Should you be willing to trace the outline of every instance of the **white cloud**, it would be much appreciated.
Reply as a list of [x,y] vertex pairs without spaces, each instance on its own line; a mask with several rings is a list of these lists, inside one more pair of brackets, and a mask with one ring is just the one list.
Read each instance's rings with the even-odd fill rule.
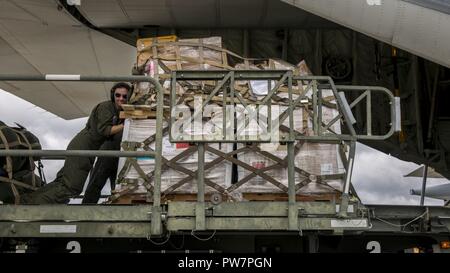
[[[56,150],[60,149],[65,149],[73,136],[85,126],[87,118],[83,118],[72,120],[65,120],[30,103],[22,99],[0,89],[0,120],[4,122],[8,125],[12,125],[16,122],[22,125],[39,138],[43,149]],[[63,161],[59,160],[45,160],[43,163],[47,181],[52,181],[55,177],[57,171],[63,166]]]
[[[409,189],[420,187],[422,182],[422,178],[403,178],[404,175],[419,167],[416,163],[403,161],[391,156],[380,152],[365,145],[358,143],[352,180],[355,188],[364,203],[371,204],[401,204],[418,205],[420,201],[420,197],[410,195]],[[425,204],[430,205],[442,205],[444,201],[427,198]],[[441,183],[447,179],[432,179],[428,184]]]

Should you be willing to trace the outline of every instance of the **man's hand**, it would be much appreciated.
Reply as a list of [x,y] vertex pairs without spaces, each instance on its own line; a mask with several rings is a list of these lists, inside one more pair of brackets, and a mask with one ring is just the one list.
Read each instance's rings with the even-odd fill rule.
[[120,125],[115,125],[111,127],[111,131],[110,135],[114,135],[120,132],[124,129],[124,124],[118,124]]
[[125,122],[125,119],[121,118],[120,117],[115,115],[113,118],[113,125],[117,125],[122,124]]

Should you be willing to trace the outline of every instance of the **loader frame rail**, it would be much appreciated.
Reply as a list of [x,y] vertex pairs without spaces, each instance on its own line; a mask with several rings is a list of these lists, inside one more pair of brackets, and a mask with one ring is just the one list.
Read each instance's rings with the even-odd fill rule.
[[[82,237],[109,236],[117,237],[162,236],[164,222],[168,230],[255,230],[288,230],[300,232],[304,229],[321,229],[338,231],[369,228],[369,224],[366,209],[349,200],[350,184],[355,152],[355,144],[357,139],[384,139],[393,134],[393,123],[395,116],[393,97],[389,90],[374,88],[386,93],[391,103],[391,130],[384,136],[372,136],[371,129],[367,129],[367,135],[357,135],[352,125],[350,109],[362,100],[361,96],[369,97],[374,87],[357,87],[335,86],[331,78],[318,76],[301,77],[293,76],[291,71],[175,71],[172,75],[172,86],[179,80],[221,80],[203,105],[229,81],[230,92],[223,92],[223,101],[226,102],[228,93],[234,103],[233,95],[239,96],[232,89],[235,80],[279,80],[262,103],[270,104],[271,96],[275,94],[280,86],[287,83],[289,99],[288,109],[282,114],[283,120],[289,117],[289,128],[283,130],[289,131],[289,137],[282,140],[287,143],[287,157],[274,159],[280,167],[288,167],[288,187],[281,187],[288,195],[288,202],[247,202],[225,203],[212,205],[205,200],[205,184],[219,189],[205,178],[205,171],[214,164],[205,164],[205,151],[211,152],[217,155],[219,159],[215,164],[223,160],[228,160],[245,168],[245,162],[234,160],[231,153],[224,153],[209,146],[207,141],[195,140],[197,146],[189,152],[198,152],[198,167],[196,171],[183,170],[176,162],[163,158],[162,151],[164,89],[157,80],[144,76],[109,77],[95,76],[67,75],[24,76],[16,75],[0,75],[0,81],[107,81],[148,82],[154,85],[157,95],[156,124],[156,135],[148,137],[155,140],[155,150],[150,150],[147,142],[144,152],[129,151],[27,151],[16,151],[8,150],[0,151],[0,156],[47,156],[51,157],[84,156],[99,156],[134,157],[138,156],[155,157],[155,169],[150,175],[154,180],[154,184],[147,183],[148,189],[152,190],[153,205],[137,207],[131,206],[126,207],[80,206],[71,213],[70,209],[77,206],[50,206],[42,210],[43,206],[0,206],[0,226],[10,225],[8,229],[4,229],[0,237],[9,237],[24,236],[24,232],[43,225],[40,221],[77,222],[84,232],[75,235]],[[296,190],[305,183],[295,184],[295,173],[311,175],[296,167],[294,163],[295,151],[299,149],[295,144],[296,140],[300,144],[305,141],[313,141],[340,144],[346,143],[351,147],[347,157],[344,150],[341,154],[346,168],[344,189],[341,202],[337,212],[333,201],[323,205],[296,201]],[[190,176],[184,183],[192,179],[197,181],[197,203],[172,202],[167,206],[161,204],[161,174],[163,166],[178,169]],[[293,101],[292,80],[309,83],[306,91],[312,89],[313,110],[310,114],[314,124],[314,134],[309,136],[302,135],[293,129],[293,110],[305,95],[305,93]],[[340,114],[333,122],[342,119],[345,123],[350,135],[328,133],[331,123],[323,124],[321,114],[322,97],[321,90],[325,85],[332,90],[337,103],[337,108]],[[345,97],[339,95],[337,90],[348,90],[365,92],[350,105],[346,105]],[[250,179],[254,175],[265,177],[264,171],[246,167],[255,174],[241,180],[238,184],[222,190],[222,192],[232,191]],[[117,221],[116,209],[131,212],[121,220]],[[23,219],[11,218],[11,211],[22,210]],[[43,218],[33,219],[35,209],[49,212],[38,214]],[[305,206],[318,209],[315,214],[305,212]],[[172,89],[171,107],[176,102],[176,92]],[[226,140],[213,142],[239,143],[238,139]],[[255,216],[259,210],[267,212],[253,219],[247,216]],[[36,230],[30,233],[36,236],[54,236],[54,233],[36,235]],[[218,217],[214,217],[220,210],[229,211]],[[243,218],[231,211],[241,212],[247,215]],[[191,211],[184,215],[177,215],[177,211]],[[63,233],[58,235],[70,237],[75,234]],[[98,224],[95,229],[90,230],[91,224]],[[262,208],[263,203],[274,211]],[[101,211],[113,218],[101,216]],[[18,226],[23,227],[23,232],[16,229]],[[104,230],[99,227],[108,227],[108,221],[110,228]],[[312,219],[307,218],[314,215],[319,216]],[[232,218],[219,218],[226,215]],[[138,165],[131,160],[132,166]],[[350,206],[356,209],[350,211]],[[366,109],[371,110],[370,104]],[[270,183],[270,177],[266,177]]]
[[[139,154],[150,157],[155,156],[155,178],[154,197],[152,209],[152,213],[151,230],[152,234],[162,234],[161,212],[160,191],[161,177],[162,133],[163,104],[159,103],[156,110],[157,117],[156,120],[156,135],[155,152],[144,152],[140,153],[121,151],[114,151],[103,153],[103,155],[119,157],[123,156],[128,157],[138,156]],[[50,74],[44,75],[0,75],[0,81],[75,81],[98,82],[148,82],[155,87],[157,94],[157,100],[162,103],[164,90],[160,83],[153,78],[145,76],[94,76],[72,75]],[[79,155],[80,156],[91,156],[100,155],[99,151],[79,151],[75,150],[69,151],[48,151],[44,150],[40,151],[0,151],[0,156],[17,156],[24,155],[28,156],[40,154],[42,156],[48,155],[69,156]]]
[[[152,210],[152,205],[128,206],[124,205],[104,206],[69,205],[65,206],[43,205],[39,206],[27,205],[2,205],[0,211],[0,238],[28,238],[51,237],[82,238],[148,238],[156,235],[151,232]],[[300,236],[305,232],[319,231],[328,232],[332,235],[352,234],[356,235],[385,234],[408,235],[414,234],[419,235],[439,235],[448,236],[450,229],[450,208],[445,207],[378,205],[363,205],[356,203],[351,203],[349,209],[349,219],[335,219],[335,212],[339,210],[339,205],[331,203],[319,202],[301,202],[296,204],[301,217],[297,218],[299,230],[291,232],[295,235]],[[207,203],[206,218],[206,223],[208,230],[220,232],[234,231],[265,232],[269,235],[277,231],[286,231],[288,206],[285,202],[246,202],[241,204],[237,203],[225,203],[218,205]],[[163,218],[168,231],[173,234],[189,232],[195,230],[196,204],[191,202],[173,202],[163,206]]]

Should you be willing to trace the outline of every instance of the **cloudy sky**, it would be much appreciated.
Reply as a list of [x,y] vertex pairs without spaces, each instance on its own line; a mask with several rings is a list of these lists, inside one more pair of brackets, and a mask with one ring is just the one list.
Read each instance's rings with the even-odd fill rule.
[[[403,178],[404,175],[419,167],[414,163],[402,161],[388,155],[382,153],[362,144],[358,144],[352,180],[355,187],[363,202],[367,204],[393,204],[418,205],[421,197],[409,195],[410,188],[420,188],[422,179],[418,178]],[[86,122],[87,118],[83,118],[72,120],[64,120],[30,103],[0,89],[0,120],[11,126],[16,122],[22,125],[39,137],[42,145],[44,149],[65,149],[72,137],[83,128]],[[60,167],[63,165],[63,161],[49,160],[44,161],[45,169],[45,173],[48,181],[52,181]],[[442,205],[444,201],[426,198],[424,204],[431,205]],[[429,179],[428,185],[434,185],[449,182],[445,179]],[[105,193],[109,190],[105,188]]]

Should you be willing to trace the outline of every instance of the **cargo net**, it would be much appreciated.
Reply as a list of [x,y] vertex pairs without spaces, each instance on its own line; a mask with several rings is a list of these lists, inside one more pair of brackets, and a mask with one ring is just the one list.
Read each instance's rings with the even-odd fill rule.
[[[193,113],[195,109],[195,99],[209,99],[207,105],[218,108],[231,104],[237,108],[269,101],[271,118],[280,117],[279,131],[280,141],[276,143],[262,143],[252,142],[258,135],[259,125],[251,126],[252,120],[247,120],[247,125],[242,132],[249,141],[237,143],[205,143],[205,153],[204,176],[206,200],[244,201],[249,200],[287,200],[288,184],[287,145],[281,139],[289,137],[289,119],[287,112],[289,105],[288,87],[285,81],[237,80],[220,86],[219,81],[209,80],[177,80],[176,85],[176,104],[181,105]],[[166,90],[164,94],[164,113],[161,188],[162,201],[174,200],[195,201],[197,189],[198,146],[187,139],[183,142],[171,142],[169,137],[170,107],[170,76],[173,70],[187,69],[196,70],[234,70],[238,69],[271,70],[290,70],[295,75],[305,76],[311,74],[304,61],[295,66],[279,60],[271,59],[266,60],[246,59],[221,48],[220,38],[216,37],[202,39],[178,40],[169,37],[162,39],[146,39],[138,41],[138,58],[135,72],[157,78]],[[296,139],[294,147],[295,175],[295,188],[298,200],[333,200],[338,198],[343,189],[347,147],[346,143],[315,143]],[[155,118],[156,100],[155,90],[146,83],[135,84],[135,90],[132,100],[134,104],[125,106],[121,116],[126,119],[121,148],[128,151],[140,150],[155,151],[156,122]],[[153,193],[155,158],[121,158],[119,162],[119,170],[117,187],[107,202],[112,203],[128,203],[153,202]],[[294,134],[306,136],[315,134],[313,126],[313,93],[312,82],[298,80],[292,83],[292,99],[297,102],[293,111]],[[330,134],[341,134],[340,116],[333,91],[329,89],[322,89],[321,121],[323,130]],[[200,125],[214,133],[222,131],[221,120],[223,114],[214,112],[202,116]],[[244,61],[230,67],[226,58],[230,54]],[[276,84],[278,90],[267,99],[267,95]],[[229,97],[230,84],[233,85],[235,97]],[[183,132],[195,138],[192,128]]]
[[[133,73],[137,75],[147,75],[160,80],[158,81],[168,90],[170,86],[171,71],[180,70],[265,70],[271,69],[280,70],[292,70],[295,75],[312,75],[305,62],[301,61],[295,66],[279,59],[265,59],[245,58],[223,48],[221,37],[214,37],[194,39],[183,39],[177,40],[176,36],[165,36],[165,37],[141,39],[137,41],[137,47],[138,51],[137,58]],[[156,110],[156,96],[155,89],[147,82],[141,82],[134,85],[134,91],[131,100],[131,104],[145,105],[149,105]],[[251,87],[245,84],[235,86],[242,97],[250,100],[255,99],[252,93]],[[185,87],[201,88],[213,88],[210,82],[206,81],[200,82],[177,82]],[[230,59],[235,59],[233,67],[229,62]],[[168,101],[169,90],[165,94]]]
[[[0,157],[0,202],[11,204],[9,203],[20,204],[20,196],[23,194],[32,192],[41,187],[45,180],[42,170],[43,167],[39,157],[16,157],[6,156],[4,157]],[[36,149],[40,150],[41,148],[38,138],[28,131],[22,126],[17,123],[17,127],[11,127],[0,121],[0,149],[5,150],[27,149],[29,150]],[[36,166],[35,164],[35,160],[38,164],[39,177],[35,173]]]

